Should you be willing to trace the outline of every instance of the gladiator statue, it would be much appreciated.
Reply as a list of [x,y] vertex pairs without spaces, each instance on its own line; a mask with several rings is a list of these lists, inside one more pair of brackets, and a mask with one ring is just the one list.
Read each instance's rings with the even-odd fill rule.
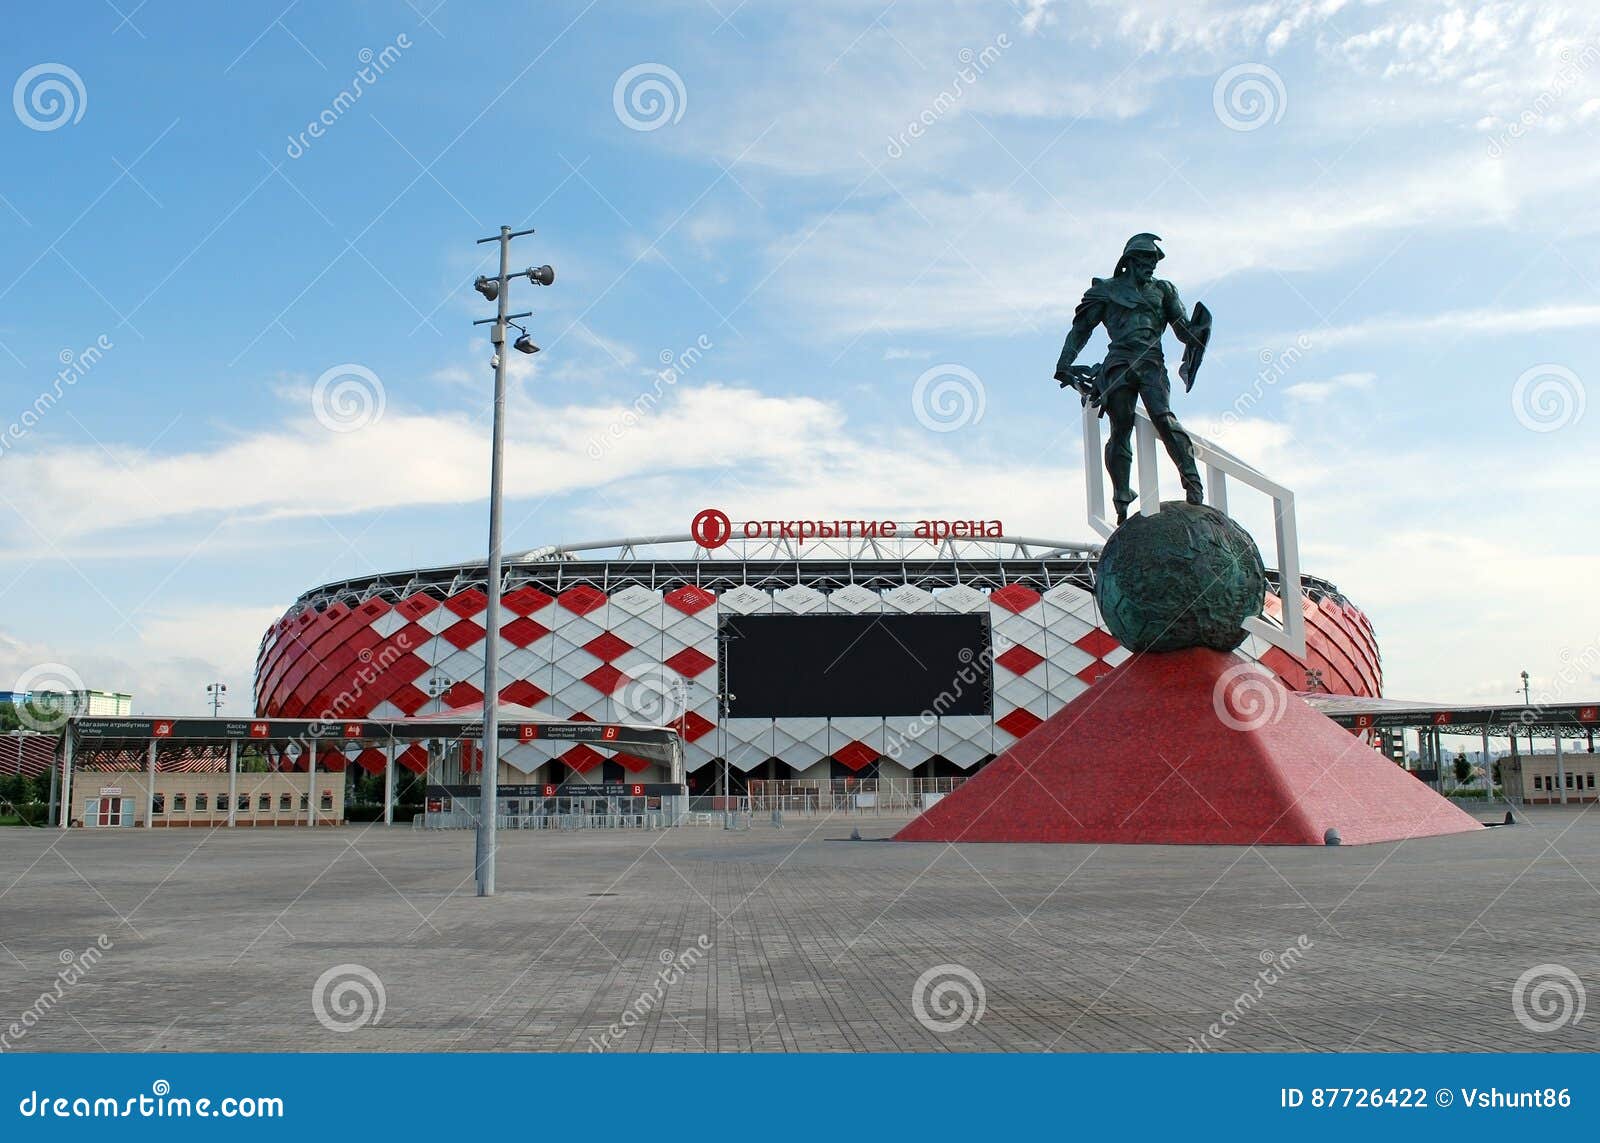
[[[1187,317],[1172,283],[1154,277],[1155,265],[1164,257],[1155,234],[1141,232],[1129,239],[1110,279],[1095,278],[1076,309],[1054,376],[1063,388],[1072,387],[1111,422],[1104,460],[1112,483],[1118,525],[1126,521],[1129,506],[1136,497],[1131,485],[1132,445],[1136,403],[1140,400],[1179,473],[1188,503],[1203,504],[1203,492],[1192,441],[1170,409],[1170,384],[1162,349],[1162,337],[1169,324],[1185,348],[1178,372],[1187,392],[1191,389],[1211,332],[1211,315],[1202,303]],[[1089,368],[1073,364],[1096,327],[1103,323],[1111,340],[1103,363]]]

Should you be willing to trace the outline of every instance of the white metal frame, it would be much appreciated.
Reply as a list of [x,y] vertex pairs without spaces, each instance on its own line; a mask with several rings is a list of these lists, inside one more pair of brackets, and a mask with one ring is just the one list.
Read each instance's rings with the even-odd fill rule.
[[[1299,658],[1305,654],[1305,622],[1301,607],[1300,568],[1294,494],[1291,490],[1268,477],[1214,443],[1190,431],[1197,463],[1204,464],[1208,503],[1222,513],[1228,513],[1227,478],[1231,477],[1269,496],[1273,502],[1276,557],[1282,605],[1282,628],[1256,616],[1245,620],[1245,630]],[[1100,410],[1087,404],[1083,408],[1084,471],[1089,524],[1101,538],[1108,538],[1117,526],[1107,516]],[[1135,452],[1139,505],[1160,505],[1158,462],[1161,448],[1152,422],[1142,407],[1136,407]]]

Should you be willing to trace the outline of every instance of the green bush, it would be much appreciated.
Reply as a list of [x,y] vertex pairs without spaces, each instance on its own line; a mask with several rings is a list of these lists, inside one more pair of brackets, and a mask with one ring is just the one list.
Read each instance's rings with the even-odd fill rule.
[[6,803],[0,806],[0,826],[43,826],[48,824],[49,805],[44,802],[24,802],[22,803]]

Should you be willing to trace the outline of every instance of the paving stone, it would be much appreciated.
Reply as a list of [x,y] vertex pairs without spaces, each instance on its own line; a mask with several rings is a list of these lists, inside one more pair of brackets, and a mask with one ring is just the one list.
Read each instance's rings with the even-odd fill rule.
[[[1198,1042],[1219,1051],[1594,1050],[1593,1019],[1539,1033],[1518,1021],[1512,1003],[1513,982],[1536,965],[1562,965],[1592,989],[1600,979],[1600,814],[1550,806],[1513,828],[1360,847],[1270,848],[906,844],[883,841],[905,823],[893,818],[789,819],[786,829],[502,833],[496,898],[473,896],[471,834],[360,827],[307,831],[0,831],[0,1035],[31,1009],[40,1019],[3,1045],[13,1050],[748,1051],[1181,1051]],[[341,1033],[319,1022],[311,999],[320,976],[339,965],[361,965],[383,983],[383,1017]],[[79,955],[104,935],[111,948],[56,1000],[62,951]],[[1268,959],[1298,946],[1307,945],[1276,982],[1255,987]],[[982,1007],[943,1013],[938,1001],[981,987]],[[946,966],[925,988],[926,1022],[912,1008],[918,979]],[[684,963],[676,981],[662,980],[663,958]],[[1237,1014],[1220,1038],[1206,1034],[1226,1011]]]

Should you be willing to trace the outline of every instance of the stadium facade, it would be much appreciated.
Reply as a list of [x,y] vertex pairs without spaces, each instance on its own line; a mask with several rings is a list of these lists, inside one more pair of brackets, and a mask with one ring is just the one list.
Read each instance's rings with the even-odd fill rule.
[[[1025,538],[949,539],[734,540],[710,550],[684,536],[645,537],[551,547],[508,556],[502,588],[500,701],[547,717],[674,726],[681,735],[692,790],[710,793],[726,757],[736,788],[749,778],[942,777],[969,774],[1087,689],[1129,655],[1102,625],[1091,594],[1099,545]],[[481,710],[487,583],[483,562],[340,580],[306,591],[262,637],[254,700],[258,716],[305,718],[409,717]],[[1294,690],[1378,698],[1382,679],[1378,643],[1368,618],[1331,583],[1307,574],[1291,597],[1307,619],[1306,653],[1298,658],[1252,635],[1241,649]],[[583,743],[532,741],[507,745],[501,780],[513,783],[662,780],[659,766],[625,754],[605,755]],[[1268,621],[1281,625],[1280,584],[1269,572]],[[425,753],[413,746],[397,762],[421,771]],[[471,771],[472,755],[466,747],[455,772]],[[382,766],[369,749],[355,762]]]

